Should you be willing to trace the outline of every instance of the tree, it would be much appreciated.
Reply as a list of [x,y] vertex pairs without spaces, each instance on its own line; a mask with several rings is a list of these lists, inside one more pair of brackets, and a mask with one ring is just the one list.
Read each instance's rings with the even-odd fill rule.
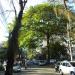
[[[48,58],[47,58],[49,62],[50,58],[50,54],[51,56],[50,52],[51,54],[49,46],[50,42],[50,37],[52,37],[52,35],[62,35],[66,33],[66,26],[67,20],[65,16],[63,16],[65,15],[61,13],[61,14],[58,12],[59,13],[57,18],[56,16],[56,13],[55,13],[53,5],[51,5],[47,3],[48,4],[41,4],[33,7],[29,7],[31,8],[27,11],[26,11],[24,16],[23,17],[23,21],[22,19],[24,28],[28,28],[26,29],[34,31],[37,36],[44,37],[41,39],[43,40],[43,38],[45,38],[46,36],[47,42],[47,48]],[[57,5],[57,9],[59,9],[63,10],[63,7],[59,5],[58,7]]]
[[[50,48],[52,49],[51,54],[51,58],[56,59],[61,59],[59,60],[63,59],[62,60],[64,59],[68,59],[68,55],[66,46],[65,45],[61,45],[60,42],[57,42],[50,44]],[[62,56],[62,57],[61,58],[61,56]]]
[[[67,22],[67,30],[66,28],[67,32],[67,35],[66,36],[68,40],[67,44],[68,43],[69,50],[70,54],[69,52],[70,56],[70,57],[72,61],[72,52],[71,48],[72,42],[71,40],[73,40],[73,42],[74,42],[73,38],[74,40],[73,36],[73,32],[74,28],[73,29],[74,25],[73,27],[73,22],[75,19],[74,15],[75,17],[73,10],[74,9],[70,9],[69,5],[66,4],[69,3],[69,0],[63,0],[63,3],[65,16],[66,17],[68,21]],[[54,6],[55,9],[56,3],[55,5],[56,1],[56,0],[51,1],[53,2]],[[52,0],[47,0],[50,1]],[[56,12],[57,13],[57,9]],[[57,0],[57,1],[58,1],[59,0]],[[72,1],[72,3],[73,3],[73,2]],[[57,15],[58,14],[56,14],[56,15]]]
[[[22,31],[21,31],[19,38],[19,47],[25,47],[29,49],[35,49],[38,45],[39,44],[35,41],[38,41],[38,39],[35,35],[35,32],[31,30],[26,29],[29,31],[24,30]],[[24,35],[20,35],[22,34],[24,34]]]
[[68,9],[68,7],[66,3],[68,2],[68,0],[64,0],[64,5],[67,12],[67,16],[68,20],[67,27],[68,28],[67,31],[68,36],[67,34],[69,41],[68,40],[69,44],[68,42],[70,54],[70,60],[72,61],[73,60],[72,51],[71,45],[72,47],[71,36],[70,35],[71,31],[72,21],[69,10],[71,9]]
[[13,67],[14,60],[15,54],[18,50],[18,38],[19,32],[21,25],[21,23],[23,12],[25,5],[27,2],[27,0],[22,1],[24,0],[19,0],[20,11],[19,12],[18,17],[16,14],[16,10],[13,2],[12,2],[15,12],[15,17],[16,15],[15,21],[16,19],[15,24],[15,25],[12,32],[11,33],[10,35],[9,33],[9,42],[7,43],[9,43],[8,47],[7,56],[7,64],[6,68],[5,75],[12,75]]

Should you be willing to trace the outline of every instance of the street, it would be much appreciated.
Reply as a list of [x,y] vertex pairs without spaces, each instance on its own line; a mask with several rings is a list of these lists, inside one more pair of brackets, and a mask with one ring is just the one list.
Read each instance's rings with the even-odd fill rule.
[[[12,74],[15,75],[61,75],[59,73],[55,72],[54,68],[27,68],[26,70],[22,69],[22,72],[14,73]],[[0,72],[0,75],[4,75],[4,72]]]

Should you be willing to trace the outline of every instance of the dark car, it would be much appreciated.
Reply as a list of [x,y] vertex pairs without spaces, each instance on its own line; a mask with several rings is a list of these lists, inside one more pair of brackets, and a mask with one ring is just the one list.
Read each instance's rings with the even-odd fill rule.
[[55,71],[58,72],[59,70],[60,61],[58,61],[57,63],[56,61],[55,67]]

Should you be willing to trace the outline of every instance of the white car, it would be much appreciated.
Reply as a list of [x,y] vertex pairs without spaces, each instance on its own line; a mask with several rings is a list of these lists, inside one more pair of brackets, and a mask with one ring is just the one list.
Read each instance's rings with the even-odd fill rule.
[[59,71],[61,75],[66,74],[71,75],[75,75],[75,67],[68,61],[62,61],[59,66]]
[[21,71],[21,67],[20,64],[16,63],[18,64],[14,64],[13,67],[13,71],[16,72],[20,72]]

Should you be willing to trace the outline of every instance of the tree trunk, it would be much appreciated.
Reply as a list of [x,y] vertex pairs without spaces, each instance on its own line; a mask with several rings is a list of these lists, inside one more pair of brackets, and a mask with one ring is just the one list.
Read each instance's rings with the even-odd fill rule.
[[19,0],[20,7],[20,11],[18,15],[18,17],[16,17],[16,21],[15,26],[12,32],[9,36],[9,43],[8,41],[9,45],[7,53],[7,64],[6,68],[5,75],[13,75],[12,70],[13,72],[13,66],[15,54],[19,49],[18,42],[18,38],[19,30],[21,27],[21,22],[23,13],[24,7],[26,3],[25,1],[25,3],[21,0]]
[[49,41],[50,35],[49,37],[49,32],[47,30],[47,46],[48,56],[47,61],[49,64],[50,60],[50,52],[49,45]]

